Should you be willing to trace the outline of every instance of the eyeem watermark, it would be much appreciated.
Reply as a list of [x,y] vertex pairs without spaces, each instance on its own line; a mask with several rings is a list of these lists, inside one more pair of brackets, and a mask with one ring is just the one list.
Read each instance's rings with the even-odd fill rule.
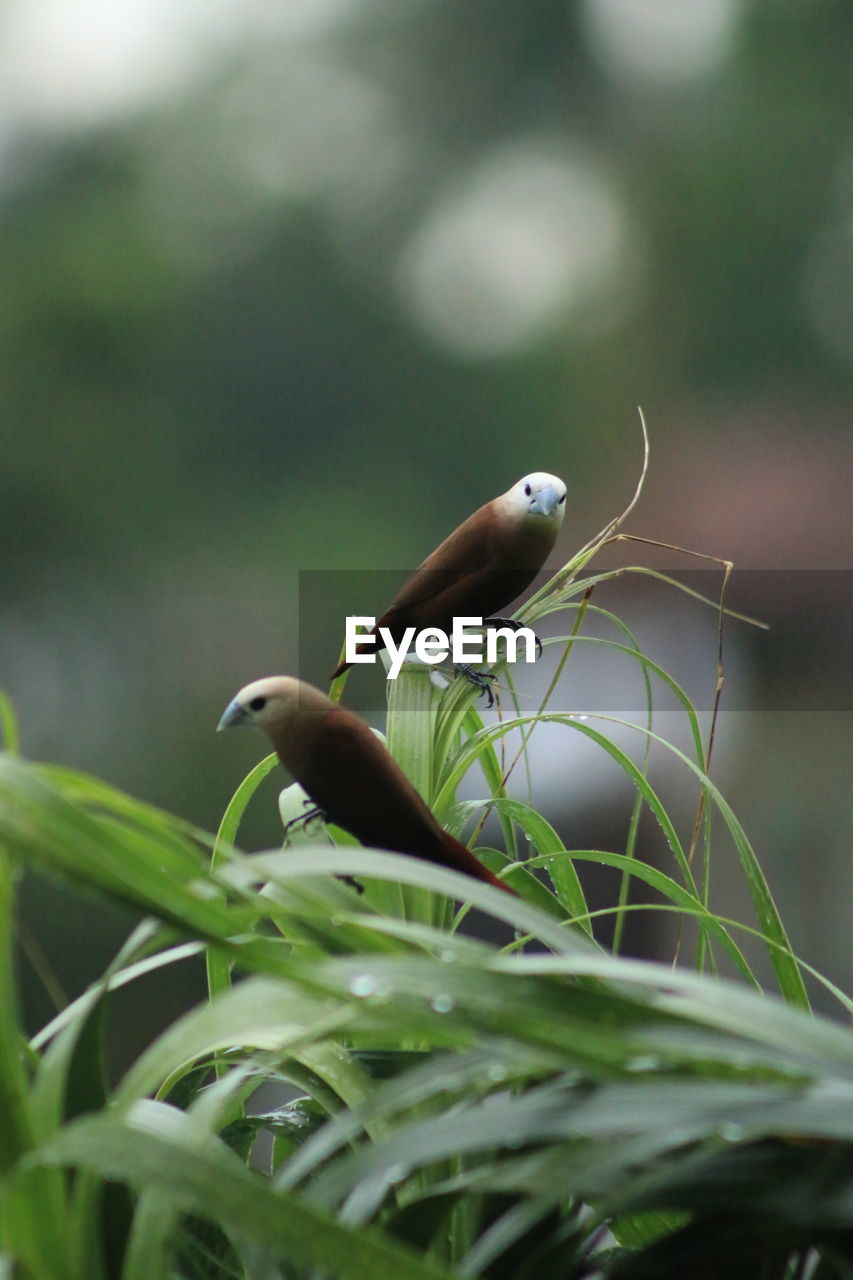
[[379,627],[374,635],[358,631],[358,627],[375,628],[376,618],[367,616],[348,616],[345,623],[345,659],[347,663],[374,663],[377,657],[376,646],[379,641],[386,648],[391,660],[387,678],[396,679],[411,647],[421,662],[434,665],[451,657],[454,664],[495,663],[498,659],[498,641],[503,640],[506,645],[506,658],[511,663],[518,661],[518,644],[524,642],[524,662],[531,663],[536,661],[537,637],[529,627],[490,627],[485,629],[485,654],[483,650],[483,636],[466,635],[467,628],[483,628],[483,618],[462,616],[454,618],[450,635],[439,627],[428,627],[418,630],[412,626],[406,628],[398,645],[389,628]]

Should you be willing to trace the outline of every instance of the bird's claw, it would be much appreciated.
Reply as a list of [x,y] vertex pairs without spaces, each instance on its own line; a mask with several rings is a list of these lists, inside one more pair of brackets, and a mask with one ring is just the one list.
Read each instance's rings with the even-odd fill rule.
[[[516,631],[523,629],[525,624],[516,619],[500,617],[491,617],[483,619],[483,627],[504,627]],[[537,660],[543,652],[543,646],[538,636],[534,632],[534,637],[537,654]]]
[[490,672],[479,672],[467,664],[456,663],[454,667],[455,672],[464,676],[468,682],[476,687],[487,696],[489,710],[493,706],[495,701],[492,687],[498,677]]
[[284,828],[286,837],[292,828],[306,827],[314,820],[318,818],[325,820],[325,813],[307,797],[303,801],[303,805],[307,811],[303,814],[296,817],[290,820],[286,823]]

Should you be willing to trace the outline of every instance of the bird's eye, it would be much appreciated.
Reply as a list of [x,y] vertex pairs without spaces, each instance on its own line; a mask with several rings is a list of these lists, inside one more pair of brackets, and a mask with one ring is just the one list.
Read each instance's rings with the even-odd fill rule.
[[256,712],[261,710],[265,707],[267,699],[263,696],[257,696],[250,701],[249,706],[251,710]]
[[564,493],[559,499],[558,504],[562,504],[565,500],[566,494]]
[[525,487],[525,495],[530,497],[531,493],[531,488],[530,484],[526,484]]

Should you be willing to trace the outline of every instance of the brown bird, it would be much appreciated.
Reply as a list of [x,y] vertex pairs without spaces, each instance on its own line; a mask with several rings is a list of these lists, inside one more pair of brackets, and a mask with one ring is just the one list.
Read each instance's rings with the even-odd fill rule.
[[367,847],[413,855],[463,873],[511,893],[511,889],[484,867],[463,844],[441,828],[431,811],[369,726],[353,713],[335,703],[314,687],[289,676],[263,678],[244,687],[228,705],[217,729],[248,724],[262,729],[269,737],[280,761],[327,819],[353,834]]
[[[565,512],[566,487],[561,478],[539,471],[522,478],[506,492],[478,509],[443,541],[412,574],[370,633],[377,635],[376,648],[385,647],[378,628],[385,627],[398,645],[408,628],[438,627],[449,634],[455,616],[481,617],[488,624],[515,625],[512,620],[494,616],[516,598],[531,583],[553,547]],[[331,675],[334,680],[353,664],[343,661]]]

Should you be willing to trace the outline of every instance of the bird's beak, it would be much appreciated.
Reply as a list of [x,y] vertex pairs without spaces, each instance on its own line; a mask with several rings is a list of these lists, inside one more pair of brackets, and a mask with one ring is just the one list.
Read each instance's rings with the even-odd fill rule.
[[540,513],[548,517],[554,511],[558,503],[559,496],[553,486],[548,485],[537,491],[534,501],[530,505],[529,510],[533,513]]
[[230,727],[233,727],[248,723],[250,718],[248,712],[235,699],[230,702],[222,716],[217,726],[217,732]]

